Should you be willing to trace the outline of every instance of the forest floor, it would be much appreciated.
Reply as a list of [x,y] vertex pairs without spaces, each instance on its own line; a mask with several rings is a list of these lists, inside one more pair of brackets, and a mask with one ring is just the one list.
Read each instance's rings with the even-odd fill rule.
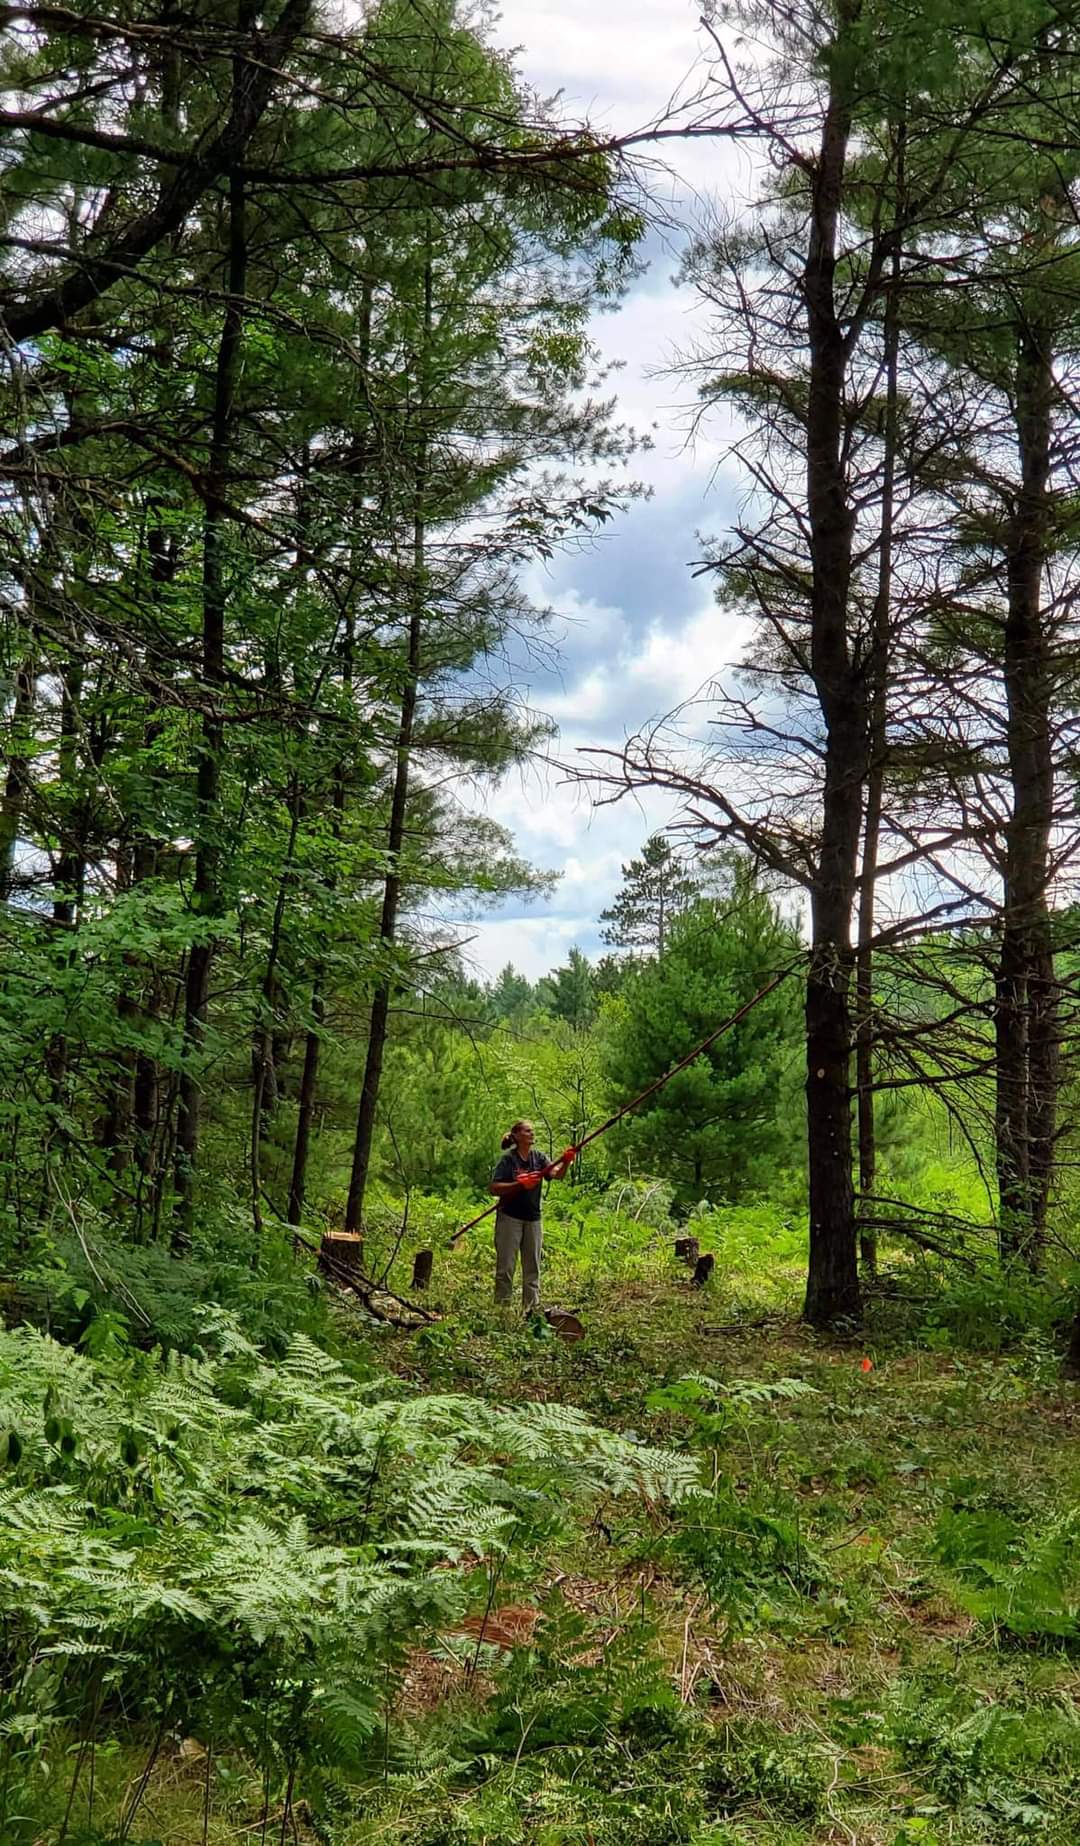
[[[1044,1335],[1029,1332],[1008,1355],[965,1351],[885,1290],[871,1305],[867,1328],[847,1346],[821,1340],[797,1320],[798,1270],[718,1273],[706,1290],[693,1290],[675,1263],[622,1282],[560,1274],[557,1254],[548,1293],[583,1316],[587,1338],[572,1346],[516,1326],[496,1328],[475,1274],[459,1284],[457,1313],[396,1356],[416,1384],[504,1398],[553,1397],[623,1431],[700,1451],[715,1491],[698,1516],[601,1517],[539,1582],[502,1585],[509,1644],[527,1609],[540,1607],[532,1672],[574,1691],[556,1656],[562,1606],[576,1610],[565,1658],[590,1661],[639,1629],[662,1662],[673,1704],[644,1697],[634,1724],[612,1681],[611,1704],[623,1714],[590,1749],[559,1735],[542,1700],[538,1721],[552,1732],[548,1766],[521,1773],[530,1748],[529,1669],[512,1675],[524,1747],[476,1793],[458,1791],[417,1839],[688,1841],[775,1846],[828,1841],[860,1846],[1080,1839],[1080,1455],[1076,1449],[1080,1396],[1060,1381],[1058,1356]],[[519,1818],[499,1831],[500,1786]],[[428,1696],[453,1698],[453,1681],[435,1680]]]
[[[494,1402],[555,1399],[616,1430],[700,1454],[704,1492],[678,1507],[602,1504],[588,1525],[493,1571],[487,1604],[467,1629],[412,1651],[381,1770],[342,1809],[339,1827],[310,1827],[302,1803],[287,1836],[339,1846],[752,1846],[968,1846],[1034,1840],[1057,1846],[1080,1839],[1080,1396],[1059,1380],[1058,1358],[1045,1334],[1029,1331],[1007,1353],[979,1351],[895,1293],[897,1276],[872,1302],[866,1329],[848,1344],[820,1339],[799,1323],[796,1265],[726,1264],[698,1291],[661,1244],[632,1273],[607,1279],[601,1261],[570,1268],[554,1237],[547,1298],[580,1313],[587,1335],[574,1345],[489,1306],[488,1241],[483,1235],[437,1271],[431,1297],[445,1317],[421,1333],[382,1335],[381,1362],[420,1391],[472,1393]],[[133,1837],[188,1846],[203,1838],[199,1764],[163,1759]],[[215,1819],[205,1837],[214,1842],[261,1838],[238,1792],[235,1826]]]

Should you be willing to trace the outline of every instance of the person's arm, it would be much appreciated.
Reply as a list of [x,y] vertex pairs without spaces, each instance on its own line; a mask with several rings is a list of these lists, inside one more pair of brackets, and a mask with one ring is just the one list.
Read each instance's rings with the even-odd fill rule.
[[577,1149],[572,1146],[564,1151],[557,1161],[550,1164],[546,1170],[546,1177],[550,1179],[560,1179],[564,1177],[576,1157]]
[[510,1181],[499,1181],[493,1180],[489,1186],[489,1194],[497,1198],[503,1198],[516,1191],[531,1189],[538,1184],[544,1176],[540,1170],[534,1173],[525,1173]]
[[489,1194],[497,1199],[502,1199],[521,1190],[529,1190],[540,1183],[543,1176],[542,1171],[530,1172],[514,1175],[512,1158],[506,1155],[496,1166],[489,1188]]

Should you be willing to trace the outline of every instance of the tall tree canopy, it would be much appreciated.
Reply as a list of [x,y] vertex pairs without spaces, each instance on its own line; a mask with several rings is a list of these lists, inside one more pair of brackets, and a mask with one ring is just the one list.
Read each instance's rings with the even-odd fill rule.
[[457,792],[466,779],[496,778],[538,735],[499,671],[508,638],[543,621],[520,588],[520,566],[605,518],[625,494],[629,439],[600,395],[587,317],[627,274],[639,221],[619,204],[605,160],[548,125],[513,71],[450,1],[383,0],[346,32],[298,0],[265,14],[239,0],[234,11],[28,12],[3,49],[10,143],[0,272],[8,336],[3,355],[5,599],[4,662],[9,684],[0,863],[9,946],[24,968],[19,996],[7,987],[6,1094],[41,1130],[24,1142],[9,1201],[19,1210],[27,1188],[88,1187],[129,1230],[189,1247],[219,1185],[209,1177],[246,1113],[247,1193],[257,1232],[266,1202],[300,1222],[326,1037],[344,1031],[360,1044],[350,1216],[360,1221],[390,1007],[455,939],[423,916],[448,895],[536,887],[502,829],[473,815]]

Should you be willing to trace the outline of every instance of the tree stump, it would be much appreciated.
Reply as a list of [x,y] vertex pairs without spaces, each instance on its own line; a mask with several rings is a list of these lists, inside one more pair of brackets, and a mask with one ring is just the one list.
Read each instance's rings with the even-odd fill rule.
[[689,1266],[693,1266],[697,1263],[699,1255],[699,1241],[695,1238],[688,1235],[674,1239],[674,1251],[676,1258]]
[[715,1256],[709,1252],[698,1257],[691,1281],[693,1286],[703,1286],[710,1277],[713,1271],[715,1263]]
[[434,1252],[430,1249],[417,1252],[414,1261],[412,1276],[412,1290],[423,1290],[427,1288],[432,1273]]
[[466,1617],[454,1633],[471,1635],[480,1641],[509,1650],[529,1644],[541,1613],[536,1607],[508,1604],[492,1610],[485,1614]]
[[584,1337],[584,1327],[577,1317],[566,1311],[555,1309],[544,1309],[544,1317],[559,1338],[569,1343],[575,1343]]
[[1065,1376],[1070,1379],[1080,1380],[1080,1311],[1078,1311],[1071,1325],[1069,1344],[1064,1366]]
[[353,1282],[360,1279],[363,1253],[363,1238],[360,1234],[341,1231],[327,1231],[322,1237],[318,1260],[318,1268],[332,1280]]

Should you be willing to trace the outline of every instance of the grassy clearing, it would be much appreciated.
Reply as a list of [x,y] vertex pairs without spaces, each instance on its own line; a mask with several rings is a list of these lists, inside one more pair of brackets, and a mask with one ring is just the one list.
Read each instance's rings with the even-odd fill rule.
[[[168,1733],[128,1838],[180,1846],[297,1839],[332,1846],[706,1846],[996,1846],[1027,1839],[1063,1846],[1080,1838],[1080,1531],[1075,1391],[1057,1382],[1052,1292],[986,1290],[981,1320],[975,1291],[897,1261],[857,1343],[826,1344],[798,1324],[799,1254],[795,1231],[766,1210],[713,1215],[707,1241],[720,1258],[712,1283],[695,1291],[670,1254],[672,1225],[605,1215],[578,1205],[549,1235],[548,1299],[581,1312],[588,1336],[574,1347],[489,1305],[489,1239],[482,1229],[453,1259],[440,1254],[432,1294],[445,1318],[419,1335],[359,1333],[351,1307],[333,1308],[339,1342],[394,1375],[406,1393],[461,1393],[516,1410],[544,1401],[577,1407],[593,1422],[696,1457],[702,1486],[681,1504],[603,1496],[581,1516],[472,1567],[453,1619],[412,1640],[387,1683],[389,1700],[352,1770],[306,1763],[291,1817],[233,1748],[208,1759],[200,1739]],[[147,1737],[130,1733],[97,1751],[97,1827],[124,1811],[146,1759]],[[36,1840],[59,1840],[75,1739],[50,1752],[57,1794],[41,1794]],[[66,1839],[116,1841],[120,1830],[79,1833],[85,1780]],[[407,1278],[412,1248],[400,1251],[395,1274]],[[431,1237],[433,1215],[405,1243]]]
[[[487,1771],[478,1789],[448,1785],[426,1832],[398,1810],[404,1837],[419,1840],[757,1841],[762,1846],[831,1841],[887,1846],[910,1842],[1074,1841],[1080,1834],[1079,1518],[1075,1391],[1058,1383],[1047,1296],[1000,1301],[964,1284],[943,1291],[930,1272],[898,1262],[857,1343],[828,1346],[797,1323],[800,1255],[796,1233],[767,1211],[714,1214],[708,1242],[720,1259],[713,1284],[692,1291],[659,1233],[643,1262],[575,1262],[575,1240],[552,1230],[548,1296],[583,1313],[589,1337],[573,1348],[519,1326],[495,1329],[487,1302],[486,1241],[439,1272],[449,1318],[394,1356],[413,1381],[509,1399],[554,1397],[650,1442],[687,1446],[702,1456],[708,1492],[694,1513],[601,1519],[537,1581],[505,1585],[507,1597],[542,1609],[530,1649],[503,1653],[495,1682],[502,1727],[485,1733]],[[597,1733],[550,1717],[588,1703],[598,1647],[609,1671],[607,1718]],[[612,1654],[623,1648],[626,1682],[642,1691],[637,1717],[621,1703]],[[415,1717],[418,1741],[441,1731],[446,1710]],[[757,1394],[788,1379],[803,1387],[796,1396]],[[390,1818],[386,1812],[353,1836],[375,1839]],[[905,1307],[898,1286],[922,1299],[917,1311]]]

